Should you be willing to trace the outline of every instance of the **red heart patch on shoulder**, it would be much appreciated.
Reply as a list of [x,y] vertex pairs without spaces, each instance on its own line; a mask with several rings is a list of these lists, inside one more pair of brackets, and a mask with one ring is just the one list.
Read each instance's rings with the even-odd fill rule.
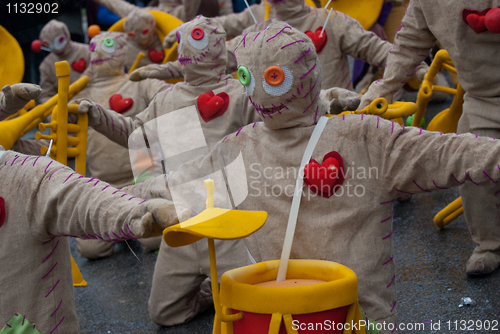
[[466,9],[463,10],[462,17],[465,23],[466,23],[478,34],[487,30],[485,23],[485,17],[487,13],[491,10],[491,7],[480,12],[474,10]]
[[163,60],[165,56],[165,55],[163,50],[157,51],[156,50],[152,48],[153,49],[149,49],[148,54],[148,55],[150,59],[153,63],[161,63]]
[[323,49],[327,42],[327,35],[325,31],[320,37],[320,35],[323,28],[324,27],[318,27],[315,32],[310,31],[306,31],[305,33],[313,42],[315,46],[317,54],[319,54]]
[[121,114],[124,113],[132,108],[133,104],[133,99],[131,98],[123,98],[121,94],[115,94],[110,97],[109,101],[109,105],[111,109]]
[[3,198],[1,196],[0,199],[0,227],[2,226],[4,222],[6,217],[5,206],[5,202]]
[[81,58],[80,60],[72,62],[72,66],[71,64],[72,69],[80,73],[83,73],[86,68],[87,63],[86,62],[84,58]]
[[321,165],[313,159],[304,167],[304,183],[315,193],[323,197],[328,198],[332,196],[340,187],[344,181],[344,168],[343,159],[338,152],[332,151],[325,155]]
[[214,95],[213,91],[210,91],[200,95],[197,100],[198,110],[202,118],[206,123],[218,117],[223,115],[226,111],[228,107],[229,103],[229,98],[228,94],[224,92]]

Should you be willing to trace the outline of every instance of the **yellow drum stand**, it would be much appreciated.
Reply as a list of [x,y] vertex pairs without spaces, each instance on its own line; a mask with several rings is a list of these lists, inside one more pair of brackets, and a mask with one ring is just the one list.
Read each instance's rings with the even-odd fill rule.
[[[41,123],[39,126],[40,131],[45,131],[46,128],[50,128],[50,135],[42,135],[39,131],[35,136],[36,140],[44,139],[53,140],[53,145],[49,154],[51,158],[67,166],[67,157],[74,157],[76,162],[75,171],[85,176],[88,121],[88,114],[77,114],[78,105],[74,104],[68,106],[68,101],[71,89],[70,86],[70,65],[65,61],[55,63],[56,70],[56,74],[58,78],[58,94],[50,100],[57,99],[57,104],[52,113],[51,123],[47,124]],[[74,286],[87,286],[87,282],[83,278],[81,273],[71,255],[71,261]],[[88,77],[85,76],[73,84],[73,90],[79,89],[80,91],[88,82]],[[76,114],[78,118],[77,124],[68,124],[68,112]],[[43,146],[41,152],[42,156],[47,153],[48,148]],[[67,133],[76,133],[76,137],[70,137]],[[74,146],[68,148],[68,145]]]
[[[428,125],[427,130],[432,131],[439,131],[443,133],[456,133],[459,120],[462,114],[463,108],[464,96],[465,92],[459,84],[456,89],[433,85],[434,78],[440,70],[446,70],[452,73],[456,74],[457,72],[446,50],[440,50],[436,55],[423,81],[417,97],[417,111],[411,126],[419,126],[434,91],[448,93],[455,96],[450,107],[436,115]],[[435,225],[439,228],[443,228],[457,218],[463,213],[462,201],[459,197],[438,213],[434,218]]]
[[[336,323],[359,323],[362,319],[357,299],[357,278],[353,271],[337,263],[317,260],[290,260],[286,277],[292,280],[310,280],[321,281],[320,284],[303,286],[277,287],[259,286],[255,284],[276,280],[280,261],[270,261],[236,269],[223,274],[219,291],[214,242],[214,238],[228,240],[240,239],[253,233],[262,227],[267,218],[267,212],[257,211],[229,210],[214,208],[213,194],[214,190],[213,180],[205,181],[208,192],[207,208],[200,214],[185,222],[170,227],[164,230],[163,237],[166,243],[172,247],[183,246],[207,237],[208,239],[213,299],[216,312],[213,334],[297,334],[294,319],[299,321],[319,320],[316,322],[323,322],[327,319]],[[365,333],[365,329],[354,331],[350,328],[343,331],[343,333]]]
[[21,47],[17,41],[5,28],[0,25],[0,88],[1,88],[8,84],[11,85],[21,82],[24,74],[24,59]]
[[403,102],[395,101],[389,105],[386,99],[382,98],[377,98],[362,110],[350,111],[343,112],[339,114],[335,115],[327,115],[328,117],[335,116],[340,116],[348,114],[359,114],[376,115],[382,118],[389,120],[394,120],[402,125],[402,117],[407,117],[412,115],[416,112],[417,108],[416,104],[412,102]]

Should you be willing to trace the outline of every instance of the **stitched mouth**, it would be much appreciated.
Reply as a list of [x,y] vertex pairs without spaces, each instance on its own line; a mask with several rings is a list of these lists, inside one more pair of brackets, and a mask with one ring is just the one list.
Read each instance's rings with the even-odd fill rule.
[[183,66],[187,64],[191,64],[192,62],[192,61],[191,57],[183,55],[180,55],[178,58],[179,61]]
[[258,104],[253,101],[250,96],[248,96],[251,103],[254,107],[263,117],[268,116],[272,117],[272,115],[277,113],[281,114],[281,109],[286,108],[282,103],[280,106],[276,106],[272,103],[272,107],[267,107]]
[[95,65],[99,65],[105,62],[113,59],[117,57],[119,57],[125,55],[125,53],[121,53],[123,54],[113,55],[112,56],[105,58],[97,58],[92,60],[91,63],[91,64]]

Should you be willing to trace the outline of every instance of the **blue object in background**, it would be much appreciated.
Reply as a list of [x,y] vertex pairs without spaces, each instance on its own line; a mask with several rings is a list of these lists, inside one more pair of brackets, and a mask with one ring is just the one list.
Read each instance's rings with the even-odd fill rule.
[[[233,11],[236,13],[241,12],[247,8],[244,0],[232,0],[233,6]],[[247,0],[250,6],[261,2],[260,0]]]
[[100,25],[107,26],[111,26],[120,19],[119,17],[110,11],[105,7],[99,4],[99,8],[97,13],[97,17],[99,24]]

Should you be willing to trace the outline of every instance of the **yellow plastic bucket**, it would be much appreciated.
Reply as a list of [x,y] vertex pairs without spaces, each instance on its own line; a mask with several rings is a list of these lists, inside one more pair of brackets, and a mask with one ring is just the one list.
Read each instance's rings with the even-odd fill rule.
[[[242,313],[244,317],[233,322],[221,322],[216,315],[213,334],[276,334],[309,333],[310,324],[319,324],[312,333],[318,334],[327,333],[365,333],[365,328],[352,330],[351,324],[359,324],[362,320],[357,297],[357,276],[352,270],[338,263],[318,260],[290,260],[287,273],[287,280],[293,286],[285,287],[272,287],[255,285],[276,280],[279,266],[279,260],[263,262],[229,271],[222,275],[220,289],[220,297],[224,315]],[[311,285],[300,285],[296,284],[307,280],[324,281]]]

